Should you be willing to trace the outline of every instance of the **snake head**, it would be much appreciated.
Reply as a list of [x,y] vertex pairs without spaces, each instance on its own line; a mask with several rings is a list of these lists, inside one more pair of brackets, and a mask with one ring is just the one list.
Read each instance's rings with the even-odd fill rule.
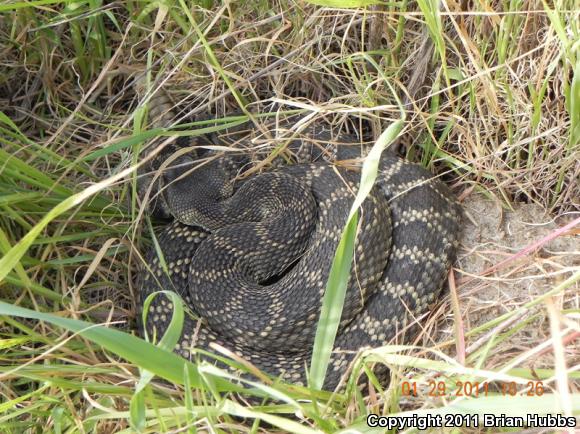
[[228,200],[234,193],[234,185],[233,180],[238,173],[230,168],[235,166],[229,161],[230,157],[221,155],[214,151],[200,152],[197,158],[187,155],[180,156],[163,172],[163,196],[169,212],[174,218],[187,225],[198,226],[210,231],[215,230],[222,225],[214,224],[219,220],[218,216],[222,213],[221,207],[224,201]]

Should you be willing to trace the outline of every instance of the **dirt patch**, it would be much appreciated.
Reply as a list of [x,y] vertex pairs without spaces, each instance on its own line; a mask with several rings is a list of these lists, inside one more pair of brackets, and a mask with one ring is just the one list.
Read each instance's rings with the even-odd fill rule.
[[[570,277],[571,273],[580,267],[580,234],[571,230],[544,244],[529,254],[508,262],[492,271],[486,272],[492,267],[552,234],[577,216],[571,215],[556,219],[551,218],[541,206],[533,204],[515,204],[512,210],[504,209],[499,201],[489,199],[481,195],[471,195],[463,204],[466,214],[463,236],[457,264],[457,283],[460,309],[465,333],[496,319],[509,312],[521,309],[515,321],[504,327],[500,332],[516,331],[505,343],[510,347],[529,348],[550,337],[549,324],[545,304],[541,302],[528,309],[523,309],[525,305],[537,299]],[[579,282],[572,285],[554,295],[553,300],[558,309],[567,309],[561,317],[563,322],[576,319],[580,301]],[[492,330],[494,326],[466,338],[467,349],[485,334]],[[576,349],[576,357],[569,358],[569,363],[577,363],[580,358]],[[448,339],[455,330],[451,327],[445,329]],[[523,322],[528,324],[520,330],[514,331]],[[579,345],[578,338],[568,348]]]

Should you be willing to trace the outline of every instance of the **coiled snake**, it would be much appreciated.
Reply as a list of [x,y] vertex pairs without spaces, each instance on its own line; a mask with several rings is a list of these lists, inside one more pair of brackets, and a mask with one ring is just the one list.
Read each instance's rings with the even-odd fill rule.
[[[238,354],[265,372],[295,383],[304,383],[324,291],[331,263],[361,174],[337,166],[312,155],[309,163],[289,165],[236,182],[231,182],[243,169],[243,158],[223,157],[197,165],[206,155],[197,151],[177,159],[173,167],[163,172],[153,190],[158,195],[157,208],[173,216],[175,220],[160,231],[157,237],[169,273],[164,272],[154,248],[145,260],[148,266],[138,284],[140,303],[152,292],[171,289],[180,295],[194,315],[186,315],[183,331],[175,351],[186,358],[194,358],[197,350],[208,350],[212,341]],[[359,348],[388,344],[409,322],[425,312],[438,297],[455,253],[459,230],[461,211],[446,186],[420,167],[385,152],[380,165],[381,172],[374,188],[361,208],[354,260],[341,322],[324,387],[334,389]],[[173,306],[167,297],[159,294],[150,305],[145,326],[150,336],[163,334],[171,318]],[[358,156],[349,146],[338,147],[337,160]]]

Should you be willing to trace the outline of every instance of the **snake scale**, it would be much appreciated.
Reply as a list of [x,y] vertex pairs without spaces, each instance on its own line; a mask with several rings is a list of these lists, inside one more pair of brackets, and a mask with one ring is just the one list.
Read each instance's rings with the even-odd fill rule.
[[[312,154],[307,162],[285,166],[238,181],[231,181],[245,169],[244,158],[226,154],[210,160],[206,158],[218,152],[195,150],[178,158],[160,174],[152,190],[157,200],[157,209],[175,219],[156,234],[168,271],[164,271],[156,249],[152,248],[146,258],[147,265],[138,282],[140,305],[153,292],[170,289],[178,293],[191,312],[185,319],[182,335],[174,351],[186,358],[195,358],[199,352],[211,351],[210,344],[214,342],[239,355],[267,373],[294,383],[304,384],[323,295],[333,257],[358,185],[360,172],[345,169]],[[373,189],[361,208],[353,264],[342,317],[324,387],[334,389],[360,348],[374,347],[398,340],[408,324],[427,311],[439,296],[457,247],[461,211],[447,187],[423,168],[385,152],[380,163],[380,174]],[[165,295],[157,295],[149,306],[144,326],[150,336],[163,334],[171,318],[173,306]],[[352,147],[340,146],[337,151],[336,160],[361,156]],[[173,150],[191,144],[182,139]]]

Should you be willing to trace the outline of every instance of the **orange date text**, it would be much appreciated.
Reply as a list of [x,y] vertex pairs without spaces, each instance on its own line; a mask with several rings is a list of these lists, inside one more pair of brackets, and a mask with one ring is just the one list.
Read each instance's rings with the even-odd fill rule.
[[544,387],[542,381],[528,381],[525,385],[514,382],[496,382],[492,383],[486,382],[462,381],[456,381],[453,383],[442,381],[429,380],[425,388],[425,383],[418,383],[414,381],[403,381],[401,384],[401,394],[404,396],[418,396],[421,394],[431,397],[472,397],[487,396],[491,393],[504,396],[515,396],[521,394],[528,396],[542,396],[544,393]]

